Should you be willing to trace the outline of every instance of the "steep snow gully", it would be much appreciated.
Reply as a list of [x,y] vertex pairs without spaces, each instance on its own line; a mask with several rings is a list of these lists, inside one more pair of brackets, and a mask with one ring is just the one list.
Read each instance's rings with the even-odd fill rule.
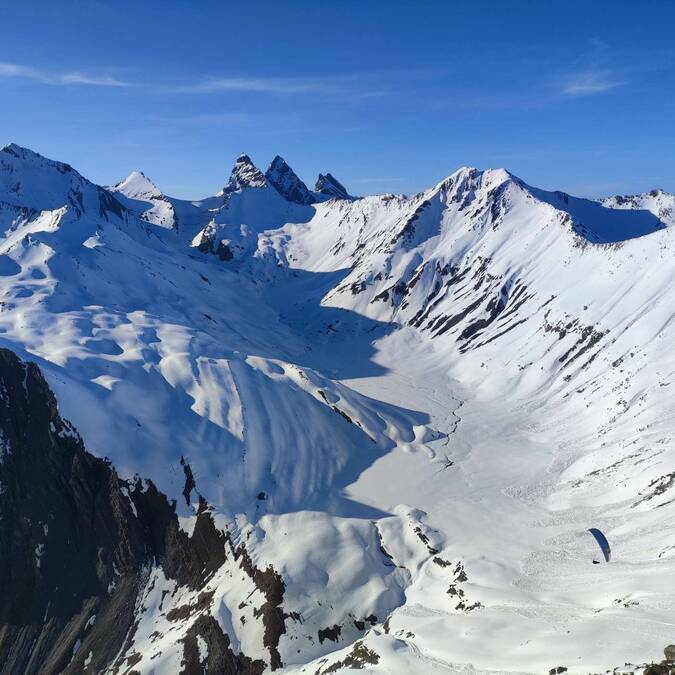
[[[385,674],[478,672],[669,673],[662,649],[675,642],[675,375],[673,290],[675,282],[674,197],[661,190],[594,201],[534,188],[504,170],[461,169],[421,194],[355,197],[328,172],[310,189],[280,156],[263,172],[242,154],[220,194],[193,201],[173,199],[138,170],[110,188],[94,185],[71,167],[13,144],[0,152],[0,673],[338,673],[355,669]],[[612,544],[612,562],[593,565],[599,553],[589,527],[601,528]]]

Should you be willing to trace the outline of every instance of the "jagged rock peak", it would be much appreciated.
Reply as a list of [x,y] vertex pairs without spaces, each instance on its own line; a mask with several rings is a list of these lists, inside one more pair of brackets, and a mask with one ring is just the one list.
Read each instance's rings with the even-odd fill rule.
[[301,204],[311,204],[316,200],[304,183],[282,157],[276,155],[266,172],[265,176],[271,185],[285,198],[290,201]]
[[225,193],[235,192],[247,188],[258,188],[267,187],[268,183],[264,175],[255,165],[247,154],[243,153],[237,158],[227,185],[224,190]]
[[329,172],[326,175],[320,174],[315,185],[315,190],[321,194],[340,199],[346,199],[350,197],[345,187],[334,177]]

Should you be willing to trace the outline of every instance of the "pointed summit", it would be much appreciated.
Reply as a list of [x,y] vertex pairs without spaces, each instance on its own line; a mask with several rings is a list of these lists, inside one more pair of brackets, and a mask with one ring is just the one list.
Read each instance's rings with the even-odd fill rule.
[[115,185],[111,190],[120,192],[130,198],[144,200],[163,198],[161,190],[143,173],[139,171],[132,171],[126,178]]
[[345,187],[335,178],[328,172],[326,175],[320,174],[315,185],[315,190],[321,194],[332,198],[343,199],[348,199],[349,195]]
[[227,185],[223,191],[226,194],[238,191],[247,188],[262,188],[268,186],[267,180],[263,174],[253,163],[249,156],[243,153],[237,158]]
[[269,183],[286,199],[293,202],[306,205],[315,202],[315,198],[310,192],[305,184],[296,174],[283,158],[278,155],[273,159],[265,175]]
[[176,229],[178,225],[178,218],[171,200],[163,194],[159,188],[143,173],[139,171],[133,171],[124,179],[108,190],[117,194],[118,198],[131,210],[137,213],[142,220],[163,227]]

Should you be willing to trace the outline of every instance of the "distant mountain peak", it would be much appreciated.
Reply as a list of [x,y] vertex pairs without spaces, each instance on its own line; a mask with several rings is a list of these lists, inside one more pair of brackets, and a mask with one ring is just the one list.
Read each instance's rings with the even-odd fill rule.
[[59,161],[49,159],[30,149],[19,145],[15,143],[10,143],[0,148],[0,156],[8,156],[25,163],[51,167],[63,174],[71,172],[77,173],[70,165]]
[[224,193],[232,193],[247,188],[260,188],[267,187],[268,183],[264,175],[247,154],[241,153],[237,159],[233,168],[227,185],[224,189]]
[[315,185],[315,190],[321,194],[340,199],[348,199],[349,195],[346,189],[330,172],[324,175],[320,173]]
[[451,174],[440,183],[441,186],[456,185],[466,185],[473,184],[491,188],[506,182],[511,181],[518,184],[522,184],[522,181],[507,170],[503,168],[486,169],[482,170],[474,167],[464,166],[458,169]]
[[37,210],[52,210],[67,207],[80,217],[88,210],[107,219],[110,213],[120,218],[124,217],[124,209],[114,196],[99,186],[90,182],[68,164],[49,159],[25,147],[12,143],[0,148],[0,200],[18,207],[25,207]]
[[120,192],[133,199],[155,199],[163,197],[161,190],[141,171],[134,170],[124,179],[115,185],[112,190]]
[[134,170],[124,179],[109,189],[116,194],[130,208],[139,213],[142,220],[164,227],[178,228],[178,217],[170,199],[165,196],[155,183],[150,180],[142,171]]
[[12,142],[0,147],[0,152],[6,152],[13,155],[18,156],[29,156],[31,155],[37,157],[44,158],[43,156],[27,148]]
[[653,189],[648,192],[630,195],[617,195],[599,201],[606,207],[616,209],[640,209],[649,211],[659,218],[666,226],[675,226],[675,195],[661,189]]
[[310,192],[305,184],[281,156],[276,155],[266,172],[265,176],[269,183],[285,198],[290,201],[301,204],[310,204],[315,201],[315,197]]

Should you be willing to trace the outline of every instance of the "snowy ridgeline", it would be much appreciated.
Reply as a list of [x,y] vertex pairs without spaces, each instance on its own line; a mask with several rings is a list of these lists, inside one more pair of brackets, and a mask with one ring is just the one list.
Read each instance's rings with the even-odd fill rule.
[[[334,673],[355,664],[381,673],[455,672],[470,663],[479,671],[545,672],[558,667],[585,673],[659,660],[673,633],[675,553],[675,422],[672,287],[675,275],[674,196],[663,192],[593,201],[533,188],[504,170],[461,169],[421,195],[354,197],[330,174],[320,176],[312,192],[278,156],[264,174],[243,154],[219,195],[191,202],[170,198],[139,171],[108,190],[92,184],[71,168],[14,145],[0,150],[0,225],[1,345],[40,365],[66,416],[94,454],[108,457],[121,476],[148,478],[173,500],[184,532],[192,535],[201,494],[219,528],[244,545],[259,570],[271,567],[283,582],[282,626],[274,654],[251,579],[232,556],[198,592],[181,587],[157,567],[141,592],[136,628],[127,647],[138,672],[179,672],[184,654],[177,638],[193,630],[198,616],[213,616],[237,652],[290,672]],[[595,526],[607,533],[614,551],[611,564],[592,565],[599,552],[587,528]],[[197,633],[198,662],[210,663],[208,634]],[[199,607],[176,622],[166,616],[182,606]],[[39,567],[50,545],[47,535],[33,557]],[[0,460],[13,450],[2,440]]]

